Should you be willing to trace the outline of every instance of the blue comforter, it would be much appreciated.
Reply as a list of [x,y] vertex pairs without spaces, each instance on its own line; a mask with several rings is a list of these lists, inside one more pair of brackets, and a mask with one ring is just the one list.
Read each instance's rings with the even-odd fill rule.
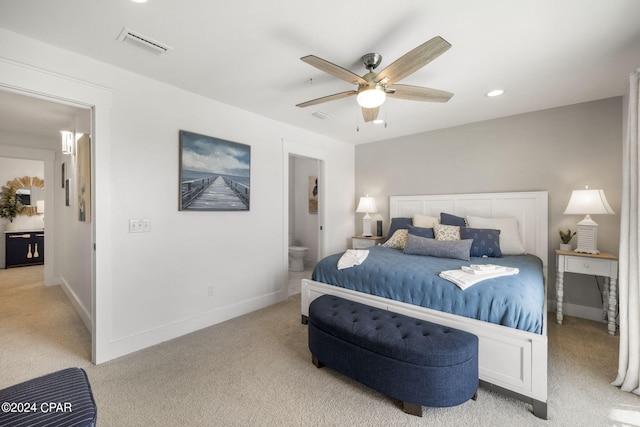
[[[400,250],[378,246],[369,248],[370,254],[361,265],[341,270],[336,269],[342,253],[331,255],[320,261],[315,268],[312,276],[313,280],[353,290],[407,303],[540,334],[542,330],[544,303],[544,285],[542,262],[538,257],[531,255],[507,256],[499,258],[473,258],[469,261],[405,254]],[[437,276],[441,271],[459,269],[465,264],[491,264],[519,268],[519,274],[482,281],[463,291],[456,285]]]

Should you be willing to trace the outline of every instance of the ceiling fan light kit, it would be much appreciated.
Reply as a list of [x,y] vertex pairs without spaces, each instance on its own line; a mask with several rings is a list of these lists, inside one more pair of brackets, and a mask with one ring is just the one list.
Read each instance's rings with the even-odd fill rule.
[[355,95],[357,103],[361,108],[365,122],[373,122],[377,120],[380,107],[385,101],[387,96],[398,99],[428,102],[447,102],[454,94],[450,92],[418,86],[395,84],[400,80],[412,74],[435,59],[451,47],[447,41],[440,37],[436,36],[405,54],[377,74],[372,71],[382,62],[382,55],[375,53],[369,53],[362,56],[362,62],[369,72],[361,77],[350,71],[323,59],[312,55],[304,56],[301,60],[333,76],[351,84],[358,85],[357,89],[326,96],[302,103],[296,105],[302,108]]
[[356,98],[359,105],[364,108],[373,108],[378,107],[383,104],[386,98],[386,94],[384,88],[378,84],[374,86],[368,86],[360,89],[358,94]]

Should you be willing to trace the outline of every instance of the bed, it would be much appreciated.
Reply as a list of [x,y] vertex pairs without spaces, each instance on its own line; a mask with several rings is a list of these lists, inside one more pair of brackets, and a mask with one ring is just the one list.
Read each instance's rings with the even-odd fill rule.
[[[548,257],[548,195],[545,191],[523,192],[401,196],[391,196],[389,206],[390,218],[405,218],[420,215],[439,217],[442,212],[462,218],[514,220],[525,254],[498,258],[472,258],[465,260],[404,254],[401,250],[383,247],[370,248],[367,259],[358,267],[337,271],[325,270],[322,265],[335,265],[340,254],[331,255],[320,262],[312,277],[316,280],[302,279],[301,309],[303,321],[308,315],[308,306],[318,296],[329,294],[474,333],[480,340],[479,352],[480,378],[484,386],[513,396],[531,404],[535,415],[546,420],[547,414],[547,335],[546,272]],[[463,290],[451,283],[437,277],[437,272],[471,264],[495,264],[517,267],[521,271],[516,275],[483,281]],[[510,298],[532,304],[534,311],[523,313],[525,308],[509,303],[496,303],[489,290],[495,288],[508,289],[513,294]],[[394,276],[402,276],[391,281],[385,275],[384,263],[400,266],[401,273],[389,273]],[[418,274],[417,270],[432,271]],[[363,276],[358,276],[357,271],[365,272]]]

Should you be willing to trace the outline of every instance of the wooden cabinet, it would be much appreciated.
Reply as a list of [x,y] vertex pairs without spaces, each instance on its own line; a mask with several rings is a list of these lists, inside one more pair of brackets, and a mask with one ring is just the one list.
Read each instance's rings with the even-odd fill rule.
[[23,231],[19,232],[5,232],[5,268],[33,265],[44,264],[44,231]]

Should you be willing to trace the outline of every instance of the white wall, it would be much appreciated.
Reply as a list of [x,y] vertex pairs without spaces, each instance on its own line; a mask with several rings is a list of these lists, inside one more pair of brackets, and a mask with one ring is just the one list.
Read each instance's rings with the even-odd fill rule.
[[[545,190],[549,192],[549,300],[555,301],[555,251],[560,242],[558,230],[568,228],[575,230],[581,217],[563,215],[572,190],[586,186],[603,189],[616,215],[593,216],[599,225],[598,248],[603,252],[618,254],[621,192],[622,110],[622,99],[618,97],[481,122],[404,137],[377,143],[360,145],[356,149],[356,195],[375,195],[379,214],[373,216],[374,220],[382,218],[388,229],[388,197],[392,195]],[[565,278],[564,310],[566,314],[574,314],[600,319],[602,306],[595,279],[587,276],[567,274]],[[362,216],[355,217],[358,225]]]
[[[0,29],[0,56],[11,60],[0,63],[0,84],[22,87],[96,105],[96,131],[94,143],[94,221],[96,293],[95,361],[102,362],[259,308],[286,298],[286,270],[287,236],[284,186],[288,164],[283,161],[284,140],[289,148],[320,149],[325,156],[326,192],[324,247],[328,250],[345,247],[345,237],[353,234],[353,212],[343,207],[352,204],[354,150],[352,146],[276,122],[6,31]],[[182,129],[251,145],[251,210],[247,212],[178,212],[178,131]],[[151,220],[151,233],[128,234],[128,220],[143,218]],[[213,296],[208,296],[208,287],[213,287]],[[21,64],[29,64],[27,72]]]

